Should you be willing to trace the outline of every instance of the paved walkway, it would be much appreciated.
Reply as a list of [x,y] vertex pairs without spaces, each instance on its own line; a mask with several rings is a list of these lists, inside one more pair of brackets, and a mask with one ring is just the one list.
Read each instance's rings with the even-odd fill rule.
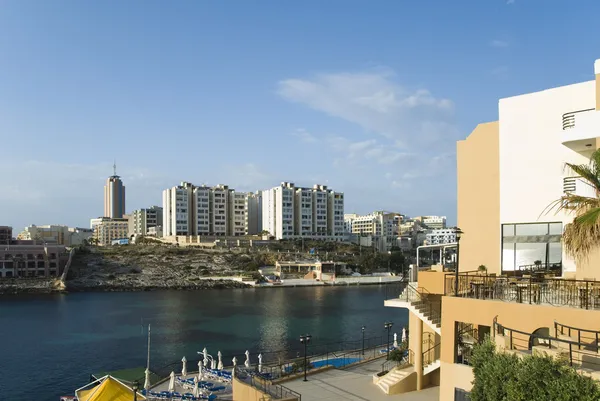
[[303,401],[326,401],[342,400],[365,401],[439,401],[439,387],[433,387],[417,392],[412,392],[396,395],[387,395],[373,383],[372,375],[380,371],[383,358],[378,360],[342,370],[334,369],[321,373],[309,376],[308,381],[304,382],[300,379],[284,383],[283,385],[301,394]]

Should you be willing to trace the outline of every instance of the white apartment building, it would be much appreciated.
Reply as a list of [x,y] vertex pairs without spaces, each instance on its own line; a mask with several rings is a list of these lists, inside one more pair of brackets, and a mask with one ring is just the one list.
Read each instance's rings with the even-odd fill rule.
[[95,225],[94,231],[94,235],[97,245],[102,246],[109,246],[113,240],[128,238],[129,226],[129,221],[128,217],[120,218],[109,218],[103,217],[99,223]]
[[452,228],[446,228],[444,229],[435,229],[426,231],[426,238],[425,240],[427,245],[448,244],[452,243],[456,243],[456,229]]
[[21,233],[17,235],[17,240],[28,240],[41,241],[48,244],[55,244],[67,246],[76,246],[82,244],[93,236],[93,229],[70,227],[62,225],[30,225],[24,229]]
[[237,192],[226,185],[219,185],[211,187],[205,185],[197,186],[187,182],[182,182],[181,185],[163,191],[163,236],[240,236],[247,235],[258,228],[256,222],[256,215],[248,216],[249,213],[257,212],[258,199],[253,193],[248,203],[248,194],[241,192]]
[[292,183],[284,181],[281,185],[262,192],[262,229],[267,231],[278,239],[300,238],[305,237],[319,239],[341,241],[344,236],[344,200],[343,193],[336,192],[322,185],[315,185],[311,188],[297,187]]
[[133,211],[129,216],[129,237],[137,235],[148,235],[149,229],[153,227],[162,226],[163,222],[163,208],[159,206],[152,206],[150,207]]
[[182,182],[181,185],[170,188],[163,191],[163,232],[164,236],[187,235],[192,235],[193,229],[195,224],[193,211],[190,209],[193,207],[194,187],[190,182]]

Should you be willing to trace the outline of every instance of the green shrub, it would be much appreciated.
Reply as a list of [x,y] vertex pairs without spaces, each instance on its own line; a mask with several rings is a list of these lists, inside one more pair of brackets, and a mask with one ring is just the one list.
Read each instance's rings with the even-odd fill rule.
[[474,347],[472,359],[474,378],[470,401],[544,401],[548,400],[559,401],[591,401],[600,399],[600,388],[596,382],[590,378],[580,375],[563,361],[554,359],[550,357],[530,356],[520,358],[515,355],[506,353],[496,353],[494,344],[488,337],[484,342]]

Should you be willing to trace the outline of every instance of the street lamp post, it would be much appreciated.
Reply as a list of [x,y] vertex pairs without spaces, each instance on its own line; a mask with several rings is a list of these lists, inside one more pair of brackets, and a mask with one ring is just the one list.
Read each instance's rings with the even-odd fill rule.
[[312,336],[310,334],[300,335],[300,341],[304,346],[304,380],[302,381],[306,382],[307,380],[307,372],[308,368],[307,363],[307,346]]
[[461,229],[457,227],[455,227],[456,240],[457,244],[456,253],[455,279],[455,296],[459,296],[459,258],[460,242],[461,236],[463,233]]
[[364,357],[364,351],[365,345],[364,347],[365,335],[365,326],[362,326],[361,331],[362,329],[362,354]]
[[137,401],[137,392],[139,388],[139,384],[136,380],[133,384],[132,388],[133,392],[133,400],[136,401]]
[[390,335],[391,329],[394,323],[389,321],[384,323],[384,327],[387,331],[387,359],[389,359],[389,353]]

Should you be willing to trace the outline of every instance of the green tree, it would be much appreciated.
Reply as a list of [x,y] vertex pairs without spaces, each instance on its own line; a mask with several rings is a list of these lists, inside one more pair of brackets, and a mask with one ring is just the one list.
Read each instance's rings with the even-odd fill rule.
[[569,163],[565,163],[566,169],[581,177],[594,191],[596,197],[589,197],[573,194],[575,193],[566,193],[559,199],[550,204],[545,211],[555,210],[557,212],[563,211],[574,215],[573,222],[566,225],[564,231],[562,239],[566,252],[571,256],[575,258],[583,258],[587,257],[593,248],[600,244],[600,198],[597,197],[600,193],[600,150],[595,150],[591,157],[589,164],[584,164],[578,165]]
[[474,379],[470,397],[470,401],[574,401],[578,400],[589,401],[600,399],[600,387],[593,379],[580,375],[563,361],[554,359],[548,356],[527,356],[520,358],[513,354],[496,352],[494,343],[488,338],[482,343],[475,346],[471,360],[473,367]]

